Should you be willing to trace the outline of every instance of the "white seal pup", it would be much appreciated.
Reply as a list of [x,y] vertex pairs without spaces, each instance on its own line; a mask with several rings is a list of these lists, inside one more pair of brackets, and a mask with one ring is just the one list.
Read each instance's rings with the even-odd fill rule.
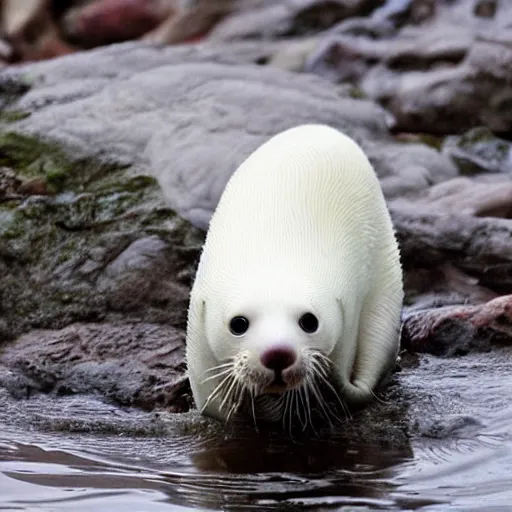
[[333,408],[326,405],[325,391],[333,393],[339,403],[360,404],[370,399],[376,387],[390,372],[396,360],[399,344],[400,316],[403,297],[402,274],[398,247],[391,220],[378,179],[369,161],[357,143],[334,128],[323,125],[307,124],[283,131],[256,149],[230,178],[210,222],[190,297],[187,331],[187,364],[192,391],[197,407],[203,414],[226,421],[243,406],[258,419],[274,420],[295,414],[305,426],[311,422],[311,409],[316,407],[327,419]]

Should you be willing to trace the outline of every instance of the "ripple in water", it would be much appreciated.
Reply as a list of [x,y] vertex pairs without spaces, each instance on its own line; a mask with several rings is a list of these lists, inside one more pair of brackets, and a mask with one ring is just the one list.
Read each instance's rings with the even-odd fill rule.
[[509,425],[512,421],[512,407],[508,392],[512,387],[512,351],[502,351],[456,359],[423,358],[419,367],[400,374],[400,387],[408,398],[407,417],[414,429],[410,444],[390,448],[366,438],[288,441],[267,433],[256,434],[249,429],[234,436],[199,420],[196,414],[176,415],[170,420],[168,433],[161,432],[152,415],[131,410],[123,410],[83,398],[34,399],[24,402],[11,402],[5,397],[0,397],[6,405],[0,415],[0,510],[89,511],[97,509],[116,512],[186,510],[353,510],[492,511],[510,510],[512,499],[512,442]]

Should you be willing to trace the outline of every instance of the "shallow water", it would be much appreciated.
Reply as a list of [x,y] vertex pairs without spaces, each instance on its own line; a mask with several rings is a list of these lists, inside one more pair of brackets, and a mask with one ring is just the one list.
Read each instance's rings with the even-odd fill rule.
[[[457,359],[439,359],[424,355],[419,367],[401,372],[398,383],[408,404],[406,414],[417,432],[409,442],[390,448],[362,436],[351,441],[331,439],[286,441],[278,437],[246,430],[243,434],[224,434],[217,425],[199,419],[195,413],[158,418],[135,410],[124,410],[80,397],[52,399],[41,397],[15,403],[0,395],[0,400],[5,406],[0,414],[0,510],[55,511],[88,511],[253,510],[349,510],[510,511],[512,506],[512,398],[512,351],[504,349],[485,354],[473,355]],[[152,435],[148,425],[167,424],[165,435],[156,426]]]

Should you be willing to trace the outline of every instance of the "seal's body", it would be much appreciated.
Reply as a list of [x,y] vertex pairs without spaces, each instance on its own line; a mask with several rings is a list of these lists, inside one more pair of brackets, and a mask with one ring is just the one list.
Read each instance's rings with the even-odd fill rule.
[[302,125],[280,133],[254,151],[230,178],[210,223],[191,294],[187,330],[187,359],[190,381],[196,405],[204,414],[226,420],[245,403],[249,403],[255,416],[276,419],[295,408],[300,419],[308,423],[309,410],[315,403],[323,409],[321,388],[331,390],[339,401],[359,404],[371,398],[374,389],[389,373],[395,363],[399,341],[400,315],[403,297],[401,264],[390,216],[377,177],[363,151],[353,140],[334,129],[323,125]]

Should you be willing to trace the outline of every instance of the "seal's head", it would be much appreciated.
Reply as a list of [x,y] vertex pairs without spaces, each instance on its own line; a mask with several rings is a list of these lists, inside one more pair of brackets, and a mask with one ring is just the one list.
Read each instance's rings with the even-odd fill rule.
[[[279,293],[274,293],[270,290],[245,290],[245,294],[227,294],[217,299],[212,307],[205,306],[206,323],[209,327],[207,334],[209,345],[219,365],[215,369],[210,368],[208,378],[217,379],[217,387],[212,390],[212,394],[217,395],[214,389],[223,388],[217,392],[228,403],[240,403],[244,394],[254,399],[266,395],[281,397],[289,391],[309,390],[316,396],[319,381],[325,380],[330,372],[330,361],[329,356],[342,335],[342,309],[334,296],[331,300],[326,294],[315,294],[315,288],[311,287],[311,292],[300,292],[296,287],[287,287],[280,282]],[[293,290],[285,295],[282,290]]]

